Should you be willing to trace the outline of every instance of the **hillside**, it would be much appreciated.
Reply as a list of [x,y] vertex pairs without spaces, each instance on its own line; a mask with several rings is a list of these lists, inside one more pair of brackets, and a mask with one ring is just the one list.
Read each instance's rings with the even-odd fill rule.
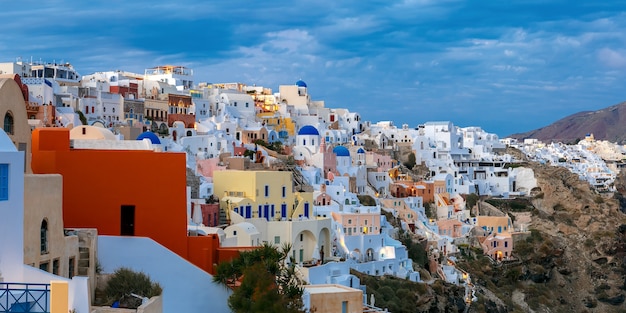
[[[563,168],[530,163],[535,173],[541,191],[537,191],[534,197],[526,199],[526,208],[532,213],[531,235],[515,242],[515,251],[521,262],[497,266],[481,257],[461,263],[474,277],[479,291],[479,302],[472,305],[471,311],[478,312],[485,308],[485,303],[496,303],[500,309],[509,312],[624,312],[624,301],[626,297],[626,216],[614,196],[598,194],[576,176]],[[521,206],[507,205],[502,201],[501,210],[510,212],[509,208]]]
[[510,135],[509,137],[520,139],[533,138],[546,142],[554,141],[568,143],[584,138],[586,134],[592,133],[597,140],[607,140],[613,142],[626,143],[626,102],[625,102],[596,111],[587,111],[581,112],[568,116],[549,125],[532,131]]

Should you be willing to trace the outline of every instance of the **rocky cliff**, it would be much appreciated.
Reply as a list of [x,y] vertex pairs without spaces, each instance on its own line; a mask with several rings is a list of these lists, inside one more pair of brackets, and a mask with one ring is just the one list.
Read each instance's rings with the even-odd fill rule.
[[[526,199],[528,210],[531,214],[530,233],[517,239],[515,243],[515,253],[520,261],[496,265],[475,253],[466,253],[465,261],[460,263],[475,277],[480,301],[472,305],[471,311],[497,310],[511,312],[623,312],[626,293],[626,216],[621,210],[619,201],[612,194],[600,194],[591,189],[589,185],[564,168],[529,163],[536,176],[539,188],[533,191],[533,197]],[[502,211],[509,211],[511,206],[503,206]]]

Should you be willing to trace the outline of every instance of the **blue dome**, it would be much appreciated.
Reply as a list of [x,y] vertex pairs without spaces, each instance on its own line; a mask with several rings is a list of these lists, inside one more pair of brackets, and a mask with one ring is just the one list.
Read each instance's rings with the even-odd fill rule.
[[339,157],[348,157],[350,156],[350,152],[349,151],[346,147],[342,146],[337,146],[333,148],[333,153],[334,153]]
[[365,150],[363,148],[359,148],[357,152],[359,154],[364,154],[365,152]]
[[312,135],[319,136],[319,134],[318,130],[314,127],[309,125],[305,125],[299,130],[298,135]]
[[161,144],[160,140],[158,136],[152,132],[151,132],[148,131],[141,134],[137,137],[137,140],[142,140],[146,138],[150,140],[152,144]]
[[299,80],[294,84],[299,87],[305,87],[306,89],[307,85],[304,81],[300,80]]

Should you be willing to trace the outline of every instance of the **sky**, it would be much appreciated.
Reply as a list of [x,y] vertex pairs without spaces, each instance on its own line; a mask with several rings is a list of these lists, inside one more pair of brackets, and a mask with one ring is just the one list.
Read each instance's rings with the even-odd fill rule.
[[573,113],[600,109],[626,101],[626,0],[587,1],[555,0],[498,1],[494,0],[411,0],[355,1],[351,0],[285,1],[148,1],[138,0],[82,1],[78,0],[14,1],[0,0],[0,62],[12,62],[18,58],[48,62],[70,62],[82,76],[100,71],[120,70],[141,73],[147,68],[169,64],[193,68],[196,82],[235,82],[272,88],[277,93],[279,85],[290,85],[302,78],[313,100],[323,100],[328,108],[346,108],[371,122],[392,121],[398,126],[406,123],[411,127],[430,121],[450,121],[461,127],[478,126],[501,137],[542,127]]

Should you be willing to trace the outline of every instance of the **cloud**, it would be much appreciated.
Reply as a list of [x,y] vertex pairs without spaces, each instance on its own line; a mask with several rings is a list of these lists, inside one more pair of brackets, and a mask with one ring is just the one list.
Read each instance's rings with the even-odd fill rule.
[[[304,78],[314,99],[325,100],[327,107],[344,107],[361,112],[363,118],[374,121],[384,119],[414,125],[430,120],[450,120],[461,126],[477,125],[503,135],[543,126],[576,110],[591,110],[623,101],[621,81],[626,80],[626,4],[621,1],[537,1],[417,0],[369,2],[320,0],[312,2],[278,0],[260,4],[239,0],[224,2],[201,2],[190,0],[167,2],[111,0],[107,2],[43,1],[4,2],[0,15],[4,27],[0,42],[0,54],[10,61],[19,56],[50,61],[62,59],[70,61],[81,74],[118,69],[142,73],[144,69],[165,63],[186,65],[194,69],[195,81],[223,82],[236,81],[273,88]],[[514,119],[501,124],[501,111],[519,113]]]
[[598,51],[598,59],[605,65],[611,68],[626,68],[626,50],[615,50],[608,48],[603,48]]

